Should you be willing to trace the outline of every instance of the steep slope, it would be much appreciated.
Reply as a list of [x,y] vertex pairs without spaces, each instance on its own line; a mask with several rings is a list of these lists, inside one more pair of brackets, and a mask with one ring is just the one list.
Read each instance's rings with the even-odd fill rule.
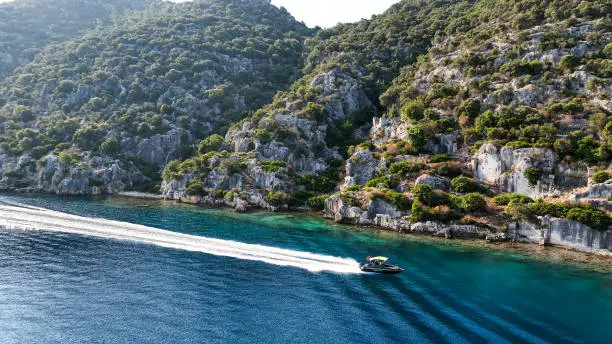
[[[253,116],[232,127],[225,137],[229,152],[211,158],[208,149],[200,149],[201,155],[180,164],[174,163],[167,166],[165,176],[171,178],[163,190],[171,197],[179,197],[185,193],[207,195],[207,202],[217,202],[206,190],[246,190],[242,197],[259,206],[270,207],[287,204],[290,194],[298,190],[297,200],[292,204],[302,204],[312,194],[332,192],[339,182],[339,171],[348,146],[367,139],[369,124],[373,116],[385,110],[378,103],[378,95],[384,91],[403,66],[415,61],[418,56],[424,54],[436,36],[444,34],[445,25],[451,18],[460,18],[471,5],[472,1],[404,1],[394,6],[383,15],[351,25],[344,25],[317,33],[317,37],[306,42],[309,51],[305,70],[307,74],[287,91],[278,93],[273,103],[256,112]],[[264,200],[268,195],[275,205]],[[215,192],[216,197],[222,196],[222,192]]]
[[148,5],[162,1],[152,0],[133,0],[129,1],[119,0],[98,1],[92,0],[20,0],[12,2],[0,4],[0,80],[7,76],[18,66],[32,60],[37,52],[48,44],[61,42],[76,37],[85,29],[94,27],[100,21],[108,21],[113,14],[121,13],[127,10],[140,9]]
[[[417,1],[405,0],[377,18],[318,32],[316,38],[305,42],[309,50],[304,76],[289,89],[276,95],[275,100],[229,130],[223,141],[216,137],[202,142],[196,157],[166,166],[164,191],[168,197],[211,204],[227,204],[242,209],[252,206],[269,208],[305,206],[307,199],[311,208],[323,208],[338,221],[382,225],[382,215],[387,226],[397,226],[397,220],[406,217],[407,223],[429,220],[481,222],[490,228],[502,228],[513,214],[510,208],[506,216],[487,198],[500,191],[516,192],[533,197],[569,197],[576,187],[587,186],[589,170],[606,170],[610,163],[610,17],[610,7],[605,1],[516,1],[494,0],[466,1]],[[608,216],[590,207],[563,206],[556,214],[587,222],[593,227],[606,229],[610,221]],[[548,214],[549,206],[535,206],[520,212],[541,215]],[[529,198],[504,195],[499,204],[510,196],[527,203]],[[341,194],[316,196],[342,189]],[[605,198],[601,192],[593,198]]]
[[[288,85],[299,75],[303,38],[311,32],[285,11],[275,7],[265,0],[208,0],[177,4],[167,3],[118,18],[110,25],[98,27],[81,38],[46,48],[30,63],[21,67],[0,86],[1,117],[4,125],[1,148],[5,158],[3,169],[11,177],[4,180],[6,186],[33,184],[39,189],[63,193],[115,192],[132,187],[134,183],[155,179],[156,171],[169,161],[190,154],[192,144],[211,133],[226,131],[228,123],[241,119],[249,112],[270,101],[276,91]],[[51,150],[55,153],[39,161]],[[139,172],[144,172],[148,178],[143,178]]]

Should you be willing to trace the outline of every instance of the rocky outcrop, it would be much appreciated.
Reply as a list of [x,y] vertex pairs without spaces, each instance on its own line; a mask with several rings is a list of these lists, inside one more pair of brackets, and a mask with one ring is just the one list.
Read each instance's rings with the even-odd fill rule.
[[560,186],[567,187],[583,187],[588,185],[588,180],[589,172],[587,166],[571,166],[566,163],[562,162],[556,166],[555,171],[555,184]]
[[425,174],[418,177],[415,182],[415,185],[424,184],[429,185],[433,190],[437,190],[450,191],[450,179],[446,177],[434,176]]
[[410,232],[417,234],[426,234],[434,236],[449,238],[478,239],[486,239],[490,238],[500,239],[490,229],[473,225],[451,224],[444,224],[436,222],[428,222],[422,223],[415,223],[410,226]]
[[403,140],[407,137],[410,126],[409,123],[403,121],[397,117],[389,118],[391,117],[376,117],[373,119],[373,123],[371,131],[371,136],[373,141],[377,143],[382,143],[391,140]]
[[[498,149],[493,143],[488,143],[483,145],[472,159],[472,167],[473,175],[478,179],[495,184],[501,188],[506,192],[514,192],[532,197],[536,197],[554,191],[554,172],[556,164],[556,155],[552,150],[540,148],[532,148],[516,149],[512,147],[505,147]],[[536,186],[531,186],[524,175],[525,169],[532,167],[541,169],[543,176]]]
[[136,183],[145,178],[137,171],[129,171],[123,168],[121,162],[106,158],[95,157],[84,161],[76,166],[68,168],[61,165],[56,155],[49,155],[41,160],[41,166],[36,177],[36,188],[40,191],[66,195],[114,194],[122,192],[131,187]]
[[[371,137],[374,143],[383,143],[392,140],[407,140],[408,136],[408,131],[412,125],[406,121],[404,121],[398,117],[388,118],[390,117],[374,117],[371,132]],[[460,130],[450,133],[441,133],[436,135],[426,143],[425,148],[426,151],[432,154],[451,154],[456,152],[460,148],[461,136]]]
[[152,163],[159,166],[163,166],[173,159],[177,158],[184,141],[190,142],[191,139],[189,134],[186,130],[180,129],[172,129],[163,135],[157,134],[147,138],[142,139],[136,143],[135,139],[131,138],[123,140],[122,145],[124,147],[133,147],[132,149],[128,148],[128,153],[141,158],[145,161]]
[[361,84],[350,75],[335,69],[325,73],[320,74],[311,79],[310,86],[313,88],[322,88],[323,92],[319,99],[328,99],[323,103],[332,119],[343,119],[351,116],[362,109],[372,107],[372,102],[367,96]]
[[535,243],[543,245],[554,245],[569,248],[580,251],[603,254],[608,255],[612,255],[612,229],[605,231],[598,231],[578,222],[566,219],[551,219],[548,225],[540,226],[524,222],[516,223],[512,224],[509,228],[508,235],[509,239],[520,242]]
[[553,245],[557,245],[583,251],[596,252],[612,254],[612,230],[604,231],[596,231],[585,225],[574,221],[563,219],[560,219],[551,221],[546,237],[546,242]]
[[606,182],[601,184],[594,184],[588,187],[588,188],[585,192],[574,194],[574,200],[578,202],[582,199],[607,199],[612,197],[612,179]]
[[5,156],[0,159],[0,170],[4,171],[4,176],[0,182],[2,189],[20,189],[25,188],[36,191],[64,195],[114,194],[122,192],[132,187],[146,178],[136,169],[118,160],[101,157],[87,157],[73,166],[65,166],[60,163],[58,156],[51,154],[44,157],[37,162],[26,155],[18,158],[9,158]]
[[586,191],[579,193],[574,194],[570,196],[570,201],[575,202],[587,202],[592,206],[603,210],[608,212],[612,212],[612,179],[604,183],[590,185]]
[[342,189],[344,189],[352,185],[363,185],[376,176],[379,169],[386,167],[387,165],[384,159],[379,160],[375,158],[370,150],[358,148],[356,152],[347,160],[346,167],[346,175]]
[[361,224],[366,225],[371,223],[367,213],[359,207],[349,204],[342,199],[340,195],[334,195],[325,200],[325,216],[339,223],[352,224]]
[[426,151],[432,154],[451,154],[455,153],[459,149],[462,136],[460,131],[456,131],[451,133],[446,133],[436,134],[434,138],[428,141],[425,146]]

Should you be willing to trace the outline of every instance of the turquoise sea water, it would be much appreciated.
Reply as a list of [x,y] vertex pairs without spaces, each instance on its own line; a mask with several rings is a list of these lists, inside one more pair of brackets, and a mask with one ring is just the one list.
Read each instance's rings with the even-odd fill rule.
[[385,254],[407,271],[397,276],[322,273],[312,273],[301,269],[163,248],[138,243],[45,232],[0,231],[0,343],[438,343],[606,343],[610,341],[609,325],[612,321],[612,279],[609,275],[520,257],[513,253],[494,252],[468,247],[429,244],[383,233],[357,230],[331,224],[317,218],[298,215],[270,214],[237,215],[230,212],[154,203],[150,206],[122,199],[63,198],[47,196],[29,197],[15,195],[2,198],[75,214],[131,222],[190,234],[358,259],[370,255]]

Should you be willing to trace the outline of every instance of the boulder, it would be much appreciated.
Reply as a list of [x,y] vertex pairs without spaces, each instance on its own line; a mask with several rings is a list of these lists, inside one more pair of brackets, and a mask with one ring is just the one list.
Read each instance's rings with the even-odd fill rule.
[[386,167],[386,161],[376,159],[368,149],[359,149],[347,160],[346,167],[346,175],[342,190],[352,185],[362,185],[375,177],[380,168]]
[[[546,193],[553,192],[554,184],[554,172],[556,164],[556,155],[552,150],[541,148],[532,148],[516,149],[512,147],[505,147],[498,149],[493,143],[487,143],[480,147],[477,153],[472,160],[472,169],[474,176],[478,179],[498,185],[506,192],[516,192],[531,197],[537,197]],[[543,177],[535,186],[531,186],[524,175],[525,170],[531,167],[536,167],[543,171]]]
[[450,191],[450,179],[445,177],[426,175],[428,174],[423,174],[416,179],[415,184],[416,185],[424,184],[429,185],[432,189],[437,190]]

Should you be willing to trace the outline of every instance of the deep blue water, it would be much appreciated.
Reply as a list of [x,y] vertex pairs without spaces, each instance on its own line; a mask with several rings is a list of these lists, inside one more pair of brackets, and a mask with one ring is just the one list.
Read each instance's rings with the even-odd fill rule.
[[62,198],[47,196],[3,196],[22,202],[76,214],[132,222],[192,234],[358,259],[371,254],[385,254],[407,271],[398,276],[344,275],[324,272],[312,273],[304,270],[128,242],[44,232],[0,231],[0,343],[422,343],[609,343],[612,320],[612,277],[574,267],[526,259],[515,254],[457,246],[439,246],[383,233],[351,229],[306,216],[259,214],[241,215],[192,207],[156,204],[150,207],[140,207],[121,199]]

